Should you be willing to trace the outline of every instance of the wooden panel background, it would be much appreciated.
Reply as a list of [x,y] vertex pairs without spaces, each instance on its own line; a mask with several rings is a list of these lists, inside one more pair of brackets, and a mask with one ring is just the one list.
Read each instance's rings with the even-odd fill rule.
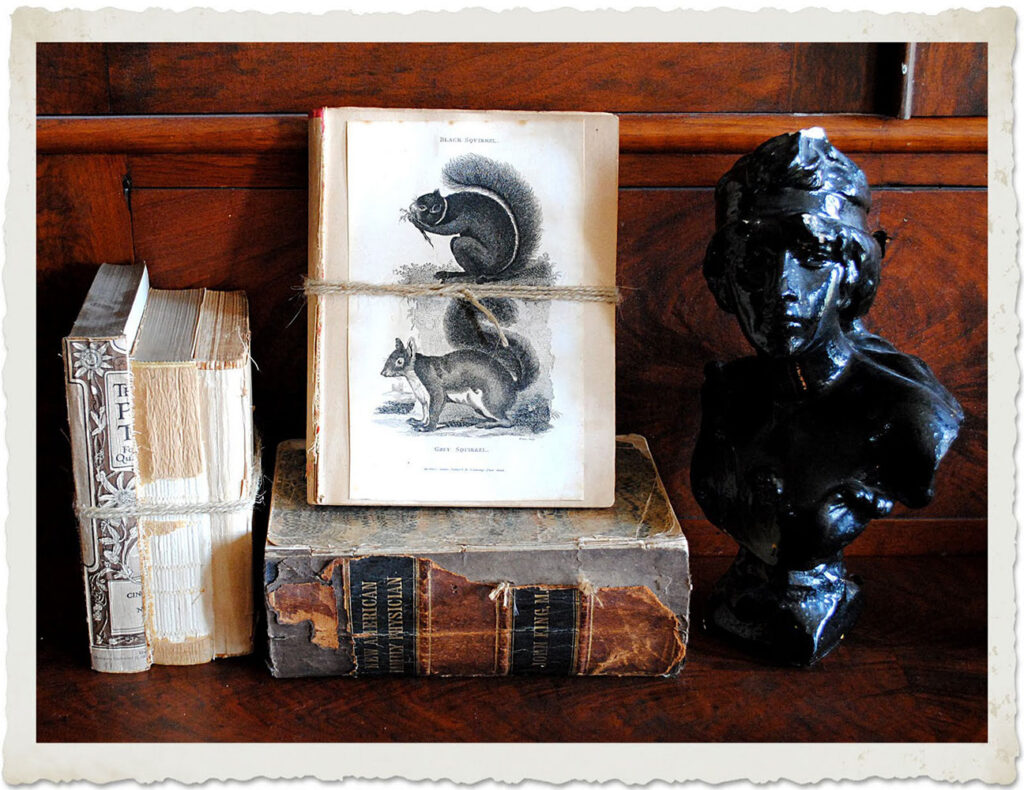
[[[748,353],[733,320],[716,309],[700,275],[701,256],[713,229],[713,182],[741,153],[769,135],[801,123],[824,123],[844,150],[862,162],[875,188],[875,222],[893,236],[871,325],[906,351],[922,356],[961,401],[968,415],[963,432],[941,471],[936,501],[921,512],[897,511],[853,545],[854,553],[980,549],[984,545],[986,376],[985,160],[984,117],[898,119],[848,114],[875,111],[906,85],[899,72],[906,45],[716,44],[331,44],[40,44],[38,53],[40,126],[39,189],[39,326],[40,464],[67,466],[66,440],[59,433],[62,397],[54,354],[99,261],[146,261],[158,287],[244,288],[251,299],[256,420],[267,446],[304,432],[305,323],[299,285],[306,266],[305,120],[302,115],[247,115],[256,112],[294,113],[323,103],[612,109],[623,114],[618,280],[626,295],[618,318],[618,428],[649,436],[680,517],[688,521],[695,553],[731,551],[731,544],[704,522],[687,486],[689,457],[700,418],[697,399],[705,362]],[[937,67],[912,74],[917,104],[936,109],[935,79],[957,83],[967,98],[949,112],[984,109],[984,46],[918,45],[915,62]],[[48,505],[64,531],[73,527],[63,489]],[[507,82],[508,62],[522,62],[514,85]],[[220,115],[153,117],[169,111]],[[791,118],[793,110],[819,113],[811,118]]]
[[[37,492],[40,740],[336,740],[338,720],[357,721],[350,737],[405,740],[569,740],[985,740],[985,584],[987,419],[985,47],[974,44],[84,44],[38,45],[37,272],[38,479],[47,485]],[[818,122],[865,170],[875,190],[873,220],[892,237],[870,326],[905,350],[922,356],[964,405],[967,422],[940,473],[937,497],[929,507],[875,522],[851,547],[851,570],[875,577],[874,600],[846,646],[817,673],[755,667],[731,650],[695,632],[692,663],[677,682],[627,678],[598,686],[559,679],[353,683],[290,680],[268,684],[258,658],[114,679],[88,671],[59,349],[99,262],[147,261],[156,287],[244,288],[251,302],[256,420],[266,446],[304,433],[306,323],[298,287],[306,267],[305,113],[316,105],[344,105],[613,110],[621,121],[618,280],[625,295],[617,320],[617,427],[648,435],[694,552],[695,608],[736,547],[702,519],[686,483],[699,414],[697,399],[705,362],[748,353],[733,320],[716,309],[699,270],[713,227],[712,186],[737,156],[773,134]],[[265,504],[257,510],[256,541],[265,518]],[[904,604],[879,606],[887,594]],[[899,118],[908,97],[912,118]]]
[[305,112],[314,107],[343,105],[447,107],[486,109],[566,109],[623,112],[701,112],[712,106],[716,112],[889,112],[894,106],[902,53],[901,45],[881,44],[515,43],[176,44],[128,44],[78,45],[64,60],[60,44],[39,44],[39,114],[112,114]]
[[987,48],[985,44],[935,43],[916,44],[913,86],[912,115],[917,116],[984,116],[987,112]]

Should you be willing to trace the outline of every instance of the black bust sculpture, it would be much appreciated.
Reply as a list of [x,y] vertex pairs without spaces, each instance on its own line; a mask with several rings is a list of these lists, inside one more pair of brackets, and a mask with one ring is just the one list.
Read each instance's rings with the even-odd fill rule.
[[863,608],[859,587],[846,573],[842,550],[875,518],[889,514],[896,500],[916,508],[931,501],[934,473],[958,431],[963,411],[923,362],[863,329],[858,319],[869,309],[878,285],[885,235],[867,231],[870,192],[863,172],[816,128],[775,137],[740,159],[716,187],[716,232],[705,255],[704,276],[720,308],[734,314],[757,355],[707,367],[702,396],[702,424],[690,471],[693,493],[709,520],[740,543],[737,560],[716,585],[705,615],[705,626],[774,661],[810,665],[834,648]]

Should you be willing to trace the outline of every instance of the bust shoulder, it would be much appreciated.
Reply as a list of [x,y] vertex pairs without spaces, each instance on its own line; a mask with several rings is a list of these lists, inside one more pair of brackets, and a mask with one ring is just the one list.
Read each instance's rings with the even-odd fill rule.
[[946,388],[940,383],[927,365],[919,357],[899,351],[889,342],[878,336],[865,333],[860,333],[853,336],[855,348],[855,358],[860,377],[870,379],[872,386],[872,394],[917,413],[923,409],[928,412],[928,417],[959,425],[963,418],[962,409]]
[[962,409],[950,393],[939,382],[925,363],[915,356],[901,352],[882,338],[864,333],[856,338],[855,366],[851,383],[864,408],[874,415],[873,437],[896,484],[895,497],[911,507],[920,507],[931,501],[934,474],[941,460],[956,436],[963,419]]

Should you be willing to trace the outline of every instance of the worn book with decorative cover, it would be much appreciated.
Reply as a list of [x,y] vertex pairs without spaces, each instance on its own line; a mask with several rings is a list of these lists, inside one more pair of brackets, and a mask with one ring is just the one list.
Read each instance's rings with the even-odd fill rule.
[[248,308],[244,292],[151,289],[145,265],[101,265],[63,348],[76,503],[85,580],[92,667],[101,672],[137,672],[153,664],[189,664],[251,652],[253,635],[252,553],[251,524],[255,493]]
[[309,505],[306,501],[303,445],[299,440],[282,443],[278,450],[265,553],[265,595],[269,636],[268,661],[275,677],[330,675],[673,675],[681,669],[686,652],[690,591],[688,548],[643,437],[625,435],[616,441],[616,505],[600,509],[347,507]]
[[617,216],[618,120],[612,114],[586,113],[327,108],[310,119],[308,430],[308,500],[314,504],[602,507],[611,505],[614,490],[615,270]]
[[[63,343],[63,353],[76,504],[79,509],[134,504],[136,451],[129,352],[138,332],[150,288],[146,265],[101,265],[75,323]],[[149,669],[150,661],[143,619],[138,522],[134,515],[95,517],[80,515],[79,523],[92,668],[106,672],[135,672]]]

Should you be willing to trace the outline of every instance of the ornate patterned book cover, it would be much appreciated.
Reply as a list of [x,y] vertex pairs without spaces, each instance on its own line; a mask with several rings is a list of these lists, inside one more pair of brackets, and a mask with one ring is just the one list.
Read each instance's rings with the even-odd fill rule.
[[306,504],[302,443],[293,440],[279,445],[264,565],[271,673],[278,677],[322,675],[497,675],[538,673],[572,675],[673,675],[682,668],[688,631],[690,586],[687,546],[643,437],[626,435],[616,442],[617,482],[615,507],[598,509],[346,507]]
[[[144,266],[103,265],[70,336],[62,341],[76,502],[79,507],[122,506],[135,503],[135,442],[133,430],[133,403],[128,356],[148,290],[148,278]],[[144,627],[137,518],[131,516],[115,518],[79,518],[79,523],[92,667],[98,671],[129,672],[147,670],[150,664]]]

